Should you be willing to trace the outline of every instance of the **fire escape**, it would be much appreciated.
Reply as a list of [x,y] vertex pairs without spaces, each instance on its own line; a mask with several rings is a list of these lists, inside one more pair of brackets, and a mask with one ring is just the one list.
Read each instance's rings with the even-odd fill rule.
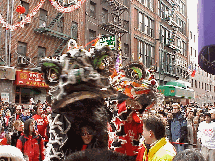
[[55,51],[55,54],[53,55],[61,55],[63,51],[66,47],[67,43],[68,40],[72,38],[70,36],[60,32],[53,30],[54,25],[58,22],[59,22],[62,17],[63,17],[64,13],[59,12],[59,14],[58,12],[56,16],[50,23],[50,24],[44,27],[43,26],[36,29],[34,31],[42,34],[46,34],[46,35],[54,37],[59,40],[61,41],[61,43]]
[[100,24],[100,28],[104,28],[108,31],[115,34],[120,34],[120,38],[121,37],[126,33],[128,33],[129,27],[129,22],[121,18],[121,15],[125,12],[123,11],[128,11],[128,7],[127,7],[116,0],[103,0],[103,3],[108,3],[111,8],[112,12],[110,13],[112,18],[109,22],[104,23]]
[[175,44],[175,40],[177,31],[180,26],[174,21],[174,17],[175,11],[177,7],[177,5],[173,2],[172,2],[169,0],[168,2],[171,4],[172,8],[170,15],[166,18],[165,19],[165,20],[168,24],[169,25],[173,28],[171,31],[171,37],[169,38],[169,42],[168,47],[169,47],[175,51],[177,52],[177,51],[181,52],[181,51]]

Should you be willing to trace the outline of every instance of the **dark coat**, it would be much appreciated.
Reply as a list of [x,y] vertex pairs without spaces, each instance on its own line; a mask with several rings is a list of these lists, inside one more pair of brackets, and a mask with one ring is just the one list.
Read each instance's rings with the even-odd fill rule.
[[181,143],[186,143],[188,141],[187,138],[187,122],[185,118],[184,117],[181,112],[177,112],[179,113],[173,114],[173,120],[172,118],[170,126],[171,134],[171,138],[172,140],[170,141],[174,142],[179,138],[180,138],[179,141]]

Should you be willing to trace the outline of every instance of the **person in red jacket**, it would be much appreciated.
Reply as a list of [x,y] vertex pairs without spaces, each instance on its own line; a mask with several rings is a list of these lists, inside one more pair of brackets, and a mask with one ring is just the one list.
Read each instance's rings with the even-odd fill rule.
[[37,129],[39,134],[45,139],[46,137],[46,131],[48,124],[47,116],[45,115],[43,110],[42,106],[38,106],[37,109],[37,114],[35,114],[32,118],[36,121],[37,125]]
[[45,151],[43,139],[39,136],[35,134],[35,123],[33,119],[28,119],[24,124],[24,133],[17,141],[16,147],[20,149],[23,153],[24,155],[28,156],[29,160],[30,161],[40,161],[45,159],[44,151],[45,153]]

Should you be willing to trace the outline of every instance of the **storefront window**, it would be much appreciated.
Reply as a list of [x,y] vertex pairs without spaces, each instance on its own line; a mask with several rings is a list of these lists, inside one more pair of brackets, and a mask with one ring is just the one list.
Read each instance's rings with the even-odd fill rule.
[[36,98],[34,97],[38,95],[41,94],[41,90],[37,88],[28,88],[22,87],[24,88],[20,87],[16,87],[16,90],[15,103],[28,104],[30,100],[30,98]]

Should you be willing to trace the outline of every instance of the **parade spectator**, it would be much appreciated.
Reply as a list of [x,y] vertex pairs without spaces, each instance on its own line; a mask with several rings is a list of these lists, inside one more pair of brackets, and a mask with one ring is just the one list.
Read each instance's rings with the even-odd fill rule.
[[208,113],[209,110],[209,106],[206,104],[203,108],[203,113]]
[[10,131],[12,130],[12,124],[13,118],[11,117],[11,113],[10,109],[6,109],[5,113],[4,122],[4,126],[5,130]]
[[36,114],[33,116],[32,117],[36,122],[37,129],[39,134],[45,139],[46,137],[46,131],[48,123],[47,117],[44,113],[44,111],[42,107],[43,106],[38,106],[37,109],[37,114]]
[[187,149],[185,150],[184,150],[178,153],[177,154],[173,159],[173,161],[206,161],[202,154],[200,153],[201,152],[195,149]]
[[11,136],[11,144],[12,146],[16,146],[16,145],[18,138],[22,135],[24,128],[23,130],[24,126],[24,125],[22,121],[20,120],[15,120],[13,124],[14,130],[12,135]]
[[199,118],[200,122],[206,121],[205,120],[205,116],[202,112],[202,114],[200,114]]
[[3,108],[0,107],[0,132],[2,128],[3,130],[4,126],[3,123],[4,125],[3,114]]
[[24,135],[20,136],[21,137],[17,140],[17,144],[16,147],[20,149],[23,153],[23,154],[28,156],[29,160],[30,161],[38,161],[43,160],[45,159],[44,150],[45,152],[43,140],[39,135],[36,135],[35,130],[35,121],[32,119],[28,119],[24,124]]
[[0,139],[3,139],[5,135],[4,127],[2,126],[0,130]]
[[9,132],[5,132],[5,133],[4,137],[0,143],[0,145],[11,145],[11,137]]
[[143,145],[139,151],[138,155],[136,159],[138,161],[156,160],[160,160],[171,161],[176,154],[175,148],[174,147],[168,140],[165,136],[165,126],[161,119],[157,117],[153,116],[152,116],[145,119],[143,119],[143,133],[144,141]]
[[22,122],[24,122],[32,117],[31,112],[30,114],[30,109],[26,108],[23,110],[22,116],[21,114],[21,118]]
[[209,113],[205,113],[205,121],[201,122],[199,125],[198,132],[198,136],[197,134],[198,139],[201,144],[201,151],[203,155],[206,159],[206,160],[210,161],[214,161],[215,155],[215,123],[213,122],[211,122],[211,114]]
[[194,137],[194,127],[193,123],[194,111],[193,109],[190,109],[188,113],[187,111],[187,133],[188,137],[187,135],[188,140],[188,144],[189,143],[187,147],[188,149],[192,149],[193,147],[194,139],[193,141]]
[[20,119],[21,114],[22,110],[22,106],[21,105],[17,105],[19,106],[16,106],[16,110],[14,115],[15,119],[16,120]]
[[194,146],[192,147],[200,149],[200,147],[199,143],[197,139],[197,134],[200,121],[199,116],[195,116],[193,119],[193,142]]
[[184,145],[178,143],[187,143],[187,122],[183,114],[181,113],[179,104],[177,103],[173,103],[172,105],[173,109],[172,111],[173,117],[170,124],[171,136],[171,141],[175,144],[173,144],[175,147],[177,152],[184,150]]
[[215,122],[215,109],[211,109],[209,112],[211,115],[211,121],[214,122]]

